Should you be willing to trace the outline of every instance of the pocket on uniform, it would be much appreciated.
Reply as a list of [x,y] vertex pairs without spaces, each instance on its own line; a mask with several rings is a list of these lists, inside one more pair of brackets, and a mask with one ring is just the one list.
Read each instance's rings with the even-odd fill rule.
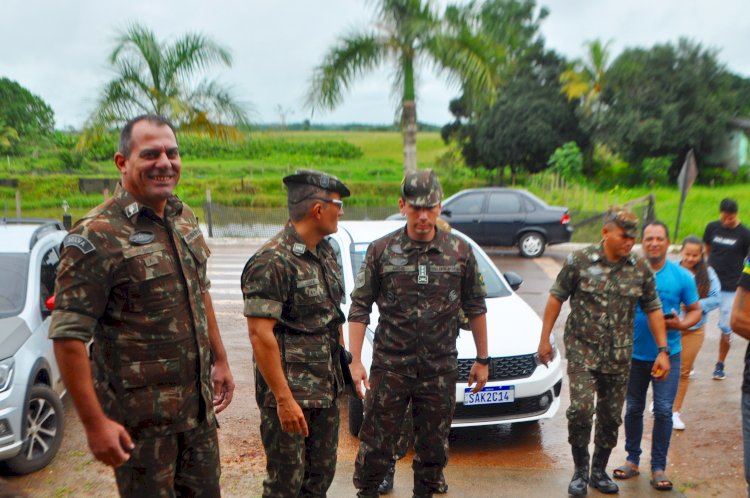
[[623,337],[616,337],[613,339],[612,356],[612,362],[616,364],[629,364],[632,359],[633,339],[632,335],[627,335]]
[[155,385],[176,385],[180,383],[180,358],[172,359],[160,359],[135,362],[122,366],[120,370],[120,378],[124,388],[129,389]]
[[162,244],[156,244],[151,252],[142,252],[131,255],[125,254],[127,261],[128,269],[131,280],[128,290],[128,311],[154,314],[154,319],[169,314],[170,309],[176,306],[176,297],[182,288],[181,281],[177,277],[174,261],[163,249]]
[[185,386],[182,385],[180,375],[180,358],[135,362],[122,366],[120,370],[120,381],[124,389],[121,399],[121,404],[125,425],[136,428],[143,428],[171,423],[182,416]]
[[[317,344],[307,344],[307,336],[286,336],[285,341],[285,349],[284,358],[286,366],[287,381],[296,401],[317,401],[326,400],[331,401],[333,397],[331,353],[324,340],[319,340]],[[325,336],[311,336],[323,339]]]

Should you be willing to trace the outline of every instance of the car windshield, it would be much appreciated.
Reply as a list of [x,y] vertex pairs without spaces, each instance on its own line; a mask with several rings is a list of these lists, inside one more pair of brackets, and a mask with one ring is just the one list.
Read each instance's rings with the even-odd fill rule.
[[[479,270],[483,277],[487,292],[487,298],[505,297],[510,295],[511,291],[505,282],[499,276],[492,262],[482,254],[480,254],[472,247],[479,266]],[[352,245],[351,260],[353,274],[356,276],[365,257],[368,244],[357,243]]]
[[0,281],[2,284],[0,287],[0,318],[4,318],[18,315],[22,310],[24,306],[27,287],[28,255],[21,253],[0,253]]

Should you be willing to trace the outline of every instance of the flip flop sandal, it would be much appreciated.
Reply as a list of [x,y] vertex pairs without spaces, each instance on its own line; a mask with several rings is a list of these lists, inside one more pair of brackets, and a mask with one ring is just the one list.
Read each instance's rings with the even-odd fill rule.
[[657,490],[664,491],[668,491],[673,489],[673,484],[671,480],[667,477],[664,471],[657,471],[652,473],[652,478],[650,482],[651,486]]
[[613,477],[616,479],[625,480],[639,475],[640,474],[639,470],[628,464],[626,464],[616,468],[613,472]]

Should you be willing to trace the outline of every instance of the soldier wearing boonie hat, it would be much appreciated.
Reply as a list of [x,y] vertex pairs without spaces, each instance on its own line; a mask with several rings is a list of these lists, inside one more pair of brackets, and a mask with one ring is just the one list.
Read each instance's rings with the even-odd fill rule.
[[339,427],[338,399],[345,389],[339,352],[344,343],[340,325],[346,320],[339,306],[345,296],[342,273],[331,245],[324,237],[337,231],[338,218],[342,215],[343,199],[351,193],[340,179],[327,173],[310,170],[300,170],[282,179],[288,190],[289,223],[250,258],[243,271],[241,281],[255,368],[256,398],[261,414],[260,432],[267,459],[267,475],[263,483],[263,496],[325,496],[335,474]]
[[437,206],[442,201],[443,193],[442,189],[436,174],[430,169],[407,172],[401,184],[401,195],[403,199],[414,207],[425,208],[431,208]]
[[[540,342],[537,354],[540,362],[545,365],[559,360],[561,354],[551,346],[550,335],[564,302],[570,298],[570,310],[564,334],[570,402],[566,415],[568,420],[568,441],[571,447],[574,464],[574,473],[567,491],[571,496],[585,496],[589,485],[606,494],[618,492],[618,486],[605,471],[612,449],[617,444],[619,427],[622,422],[622,410],[627,390],[633,343],[635,311],[637,303],[647,316],[657,345],[666,345],[666,332],[654,275],[644,259],[631,252],[637,233],[638,218],[628,208],[611,207],[604,216],[601,242],[573,252],[568,256],[551,289],[544,313]],[[661,354],[654,364],[652,376],[657,380],[663,379],[669,371],[669,357]],[[588,454],[595,413],[596,419],[593,458]]]

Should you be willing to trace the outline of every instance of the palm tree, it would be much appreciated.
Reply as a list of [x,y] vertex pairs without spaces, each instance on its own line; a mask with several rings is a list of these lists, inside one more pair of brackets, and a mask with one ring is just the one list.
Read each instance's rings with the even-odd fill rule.
[[203,79],[195,81],[198,74],[217,64],[230,67],[232,60],[229,51],[203,35],[188,33],[169,43],[158,41],[153,31],[139,24],[132,24],[116,38],[116,45],[109,58],[116,75],[105,87],[94,111],[88,121],[87,128],[101,129],[121,124],[138,114],[152,113],[168,117],[177,127],[207,131],[211,134],[225,136],[237,125],[247,124],[248,120],[244,105],[238,102],[229,91],[214,80]]
[[580,99],[584,114],[590,117],[599,114],[602,110],[601,98],[606,84],[606,73],[609,68],[610,50],[611,40],[604,44],[598,39],[584,44],[587,50],[586,59],[576,61],[573,66],[562,73],[559,80],[562,84],[561,90],[569,100]]
[[404,143],[404,170],[408,171],[416,169],[416,87],[417,69],[420,64],[428,63],[447,75],[450,83],[458,83],[488,90],[493,88],[493,74],[483,57],[483,52],[477,49],[479,40],[468,30],[450,29],[436,13],[431,0],[377,0],[375,30],[356,30],[349,34],[341,37],[325,56],[323,61],[314,71],[310,88],[307,95],[306,104],[313,112],[318,109],[332,109],[341,103],[344,91],[352,85],[354,79],[376,68],[386,61],[396,66],[392,83],[394,94],[400,96],[401,123]]
[[8,125],[2,120],[0,118],[0,150],[9,149],[12,144],[19,140],[19,135],[16,129]]

